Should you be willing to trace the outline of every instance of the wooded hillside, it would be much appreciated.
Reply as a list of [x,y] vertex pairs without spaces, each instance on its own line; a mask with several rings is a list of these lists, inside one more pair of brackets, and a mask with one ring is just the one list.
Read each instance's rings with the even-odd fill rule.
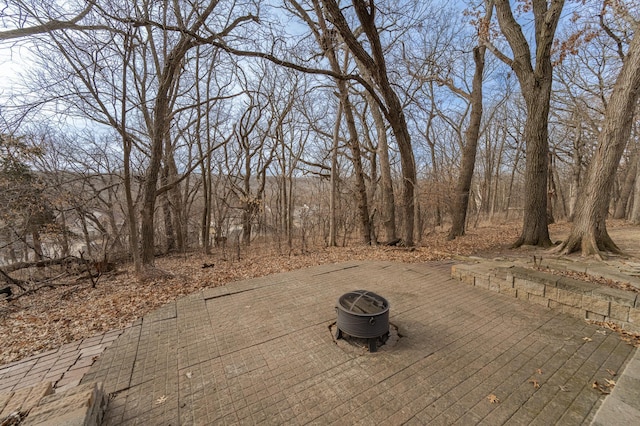
[[0,98],[0,265],[74,257],[89,263],[131,260],[139,276],[152,270],[157,255],[198,250],[209,254],[214,246],[249,247],[257,241],[291,252],[313,246],[364,244],[420,246],[427,234],[436,228],[449,230],[449,238],[457,238],[481,221],[521,221],[520,236],[504,242],[550,247],[549,223],[576,218],[569,238],[558,250],[598,256],[619,250],[605,228],[609,217],[640,223],[640,162],[637,112],[640,80],[637,0],[591,2],[486,0],[478,2],[351,0],[214,1],[206,2],[8,0],[4,9],[0,33],[5,63],[22,71],[9,76]]

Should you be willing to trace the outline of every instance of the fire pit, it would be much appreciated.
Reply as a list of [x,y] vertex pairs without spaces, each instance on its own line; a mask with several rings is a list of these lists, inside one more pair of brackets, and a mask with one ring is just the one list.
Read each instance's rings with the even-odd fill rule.
[[337,315],[337,326],[336,339],[342,338],[344,334],[354,337],[368,340],[369,352],[377,352],[377,339],[389,334],[389,304],[386,299],[370,291],[362,290],[356,290],[343,294],[339,299],[336,307]]

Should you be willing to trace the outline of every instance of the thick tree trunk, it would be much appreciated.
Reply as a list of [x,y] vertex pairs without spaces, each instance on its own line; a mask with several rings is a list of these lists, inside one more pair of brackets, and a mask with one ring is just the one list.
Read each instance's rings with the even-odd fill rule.
[[401,163],[403,187],[402,199],[404,222],[404,232],[403,239],[406,246],[414,246],[414,238],[415,202],[414,198],[417,175],[413,150],[405,116],[399,99],[387,81],[388,87],[383,92],[388,105],[388,119],[394,133],[399,150]]
[[548,80],[539,81],[530,92],[531,87],[524,89],[528,115],[525,125],[526,157],[525,174],[523,231],[519,239],[514,244],[514,248],[523,245],[530,245],[546,247],[552,246],[548,230],[547,203],[548,191],[548,155],[549,151],[548,140],[548,121],[551,80],[550,75]]
[[609,236],[606,227],[606,219],[608,214],[609,202],[617,168],[629,138],[640,91],[640,35],[635,32],[606,108],[604,122],[598,138],[598,146],[589,168],[586,184],[580,197],[573,225],[567,240],[557,249],[565,254],[580,250],[583,256],[594,256],[602,259],[602,251],[609,251],[619,253],[619,249]]
[[[162,78],[161,85],[156,98],[153,121],[154,125],[151,136],[151,148],[149,164],[147,169],[143,186],[143,192],[141,212],[141,261],[144,266],[153,266],[155,257],[155,225],[154,219],[157,193],[157,184],[160,173],[164,139],[169,129],[168,117],[169,113],[169,104],[168,93],[173,80],[172,59],[168,58]],[[173,63],[173,67],[177,67],[177,63]]]
[[498,52],[492,45],[492,50],[513,69],[518,79],[527,109],[527,118],[525,123],[524,136],[526,145],[525,192],[524,214],[522,234],[513,246],[532,245],[547,247],[551,245],[548,229],[547,218],[548,131],[548,120],[553,69],[551,61],[551,50],[557,25],[564,5],[564,0],[532,0],[531,5],[535,27],[535,58],[532,58],[531,49],[519,23],[514,18],[509,0],[496,0],[495,4],[499,25],[513,52],[513,60]]
[[455,190],[452,209],[452,225],[447,238],[452,239],[464,235],[469,199],[469,194],[473,177],[480,129],[483,111],[482,92],[484,61],[486,48],[483,46],[477,46],[473,51],[475,66],[474,78],[472,83],[470,120],[465,135],[465,144],[462,150],[462,156],[460,170]]

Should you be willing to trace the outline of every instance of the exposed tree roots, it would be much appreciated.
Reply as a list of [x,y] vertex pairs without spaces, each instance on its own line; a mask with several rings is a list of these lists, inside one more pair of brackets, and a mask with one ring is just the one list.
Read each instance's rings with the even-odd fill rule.
[[596,234],[596,232],[572,232],[567,239],[558,246],[552,250],[552,252],[567,255],[580,251],[583,257],[593,257],[599,260],[607,259],[606,253],[625,256],[625,254],[613,241],[605,230]]

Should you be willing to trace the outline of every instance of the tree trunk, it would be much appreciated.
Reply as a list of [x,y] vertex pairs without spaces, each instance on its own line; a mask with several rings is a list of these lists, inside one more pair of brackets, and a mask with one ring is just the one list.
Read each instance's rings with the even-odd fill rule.
[[132,143],[123,129],[122,133],[123,139],[123,177],[126,202],[126,219],[128,227],[129,237],[129,251],[132,256],[135,270],[138,275],[142,270],[142,265],[141,254],[138,246],[139,240],[137,218],[132,192],[130,165],[130,160]]
[[628,166],[623,186],[622,186],[619,197],[616,203],[615,210],[613,217],[615,219],[623,219],[626,217],[627,209],[633,190],[636,178],[638,163],[640,156],[636,150]]
[[342,102],[349,135],[348,142],[352,156],[352,161],[354,168],[356,183],[356,199],[359,216],[361,238],[365,244],[371,244],[371,227],[364,174],[360,144],[358,138],[358,132],[355,123],[352,106],[348,96],[348,91],[346,85],[343,81],[337,81]]
[[[152,127],[150,131],[150,158],[144,181],[141,214],[141,263],[145,266],[153,266],[155,253],[154,240],[154,224],[155,206],[157,195],[157,184],[160,171],[163,152],[163,144],[169,133],[171,121],[170,93],[175,86],[175,82],[179,77],[183,60],[186,54],[195,44],[191,36],[186,33],[180,33],[180,38],[164,60],[164,64],[157,78],[159,83],[154,104]],[[196,33],[203,25],[218,3],[210,2],[189,29],[190,33]]]
[[547,247],[551,245],[547,223],[547,183],[548,161],[548,121],[553,69],[551,61],[551,50],[557,25],[564,5],[564,0],[532,0],[531,7],[534,16],[535,32],[535,61],[531,56],[531,49],[519,23],[514,18],[509,0],[496,0],[495,4],[499,25],[513,52],[513,59],[509,58],[490,45],[497,56],[511,67],[517,76],[526,105],[527,111],[524,133],[526,148],[524,219],[522,233],[518,240],[514,243],[514,248],[523,245],[533,245]]
[[554,179],[554,173],[555,167],[553,154],[549,152],[549,157],[547,183],[547,224],[555,223],[554,208],[555,201],[557,200],[557,194],[556,185]]
[[578,195],[580,191],[582,172],[582,151],[583,147],[582,134],[582,121],[578,118],[576,121],[576,127],[575,131],[576,133],[573,139],[571,171],[570,198],[569,199],[569,221],[572,221],[574,217],[577,203]]
[[39,230],[35,227],[32,230],[33,249],[35,254],[35,261],[39,261],[43,259],[43,252],[41,238]]
[[[165,242],[165,249],[168,254],[176,250],[176,243],[174,226],[172,209],[168,191],[166,191],[161,195],[162,209],[162,215],[164,220]],[[161,183],[162,186],[166,186],[169,182],[168,173],[168,166],[165,165],[162,170]]]
[[[126,203],[126,220],[128,228],[129,238],[129,252],[131,253],[134,265],[134,269],[137,275],[142,271],[142,265],[141,254],[138,246],[139,240],[136,211],[132,193],[131,176],[130,166],[131,152],[133,143],[126,130],[127,109],[127,99],[123,96],[120,103],[121,113],[121,125],[118,129],[122,138],[123,150],[123,180]],[[122,93],[127,94],[127,84],[128,80],[127,73],[128,66],[133,50],[133,39],[128,33],[124,41],[125,48],[125,55],[123,59],[122,78]]]
[[605,118],[598,139],[598,146],[589,168],[586,184],[578,202],[575,220],[567,240],[557,249],[565,254],[580,250],[583,256],[591,255],[602,259],[602,251],[621,252],[609,236],[606,226],[609,202],[617,168],[629,138],[640,91],[640,35],[636,32],[631,42],[605,111]]
[[342,102],[340,102],[336,116],[336,120],[333,131],[333,136],[331,158],[331,171],[330,182],[331,186],[330,193],[330,197],[329,238],[329,246],[333,247],[337,246],[337,222],[336,218],[337,212],[338,183],[339,179],[338,174],[338,155],[339,137],[342,114]]
[[525,125],[526,157],[525,173],[523,230],[519,239],[514,244],[514,248],[523,245],[530,245],[546,247],[552,246],[548,230],[547,203],[547,191],[548,155],[549,151],[548,142],[548,120],[551,79],[547,81],[541,81],[533,92],[527,96],[527,119]]
[[389,156],[389,150],[385,124],[383,115],[380,111],[379,105],[375,103],[371,95],[367,91],[366,96],[376,128],[378,143],[378,149],[377,149],[380,167],[381,195],[381,209],[380,218],[384,228],[386,241],[396,241],[396,234],[395,201]]
[[175,237],[174,245],[174,249],[181,253],[185,251],[184,220],[183,220],[186,203],[182,196],[180,183],[175,183],[178,179],[177,167],[175,162],[174,149],[171,142],[171,139],[168,135],[165,144],[165,161],[167,184],[173,183],[167,194],[166,193],[171,209],[171,214],[173,233]]
[[[68,257],[70,253],[69,252],[70,248],[69,245],[69,232],[66,221],[66,214],[63,209],[60,215],[62,231],[62,248],[61,257]],[[11,245],[9,249],[13,250]],[[14,257],[15,259],[15,254]]]
[[460,170],[455,190],[452,209],[452,227],[449,232],[448,237],[450,240],[465,234],[465,229],[469,200],[469,194],[473,177],[483,110],[482,93],[484,62],[486,48],[483,46],[478,46],[474,48],[473,54],[475,65],[475,70],[472,84],[470,121],[465,134],[466,143],[462,149],[462,156]]
[[630,217],[630,222],[635,225],[640,225],[640,167],[637,167],[636,173],[636,177],[634,193],[633,198],[633,206],[631,210]]
[[[87,254],[90,258],[93,256],[91,244],[91,240],[88,229],[86,217],[84,211],[78,209],[78,213],[79,219],[80,220],[86,247],[87,247]],[[35,246],[35,242],[34,240],[34,244]]]
[[[356,200],[359,217],[360,231],[362,240],[366,244],[371,244],[371,227],[364,174],[362,162],[362,156],[352,105],[349,99],[349,95],[348,86],[345,80],[339,79],[335,79],[342,108],[347,126],[348,136],[348,143],[352,156],[352,161],[354,168],[356,183]],[[328,60],[333,72],[338,73],[342,72],[340,65],[338,61],[334,44],[336,42],[331,37],[324,21],[320,18],[318,23],[323,35],[318,35],[318,41],[324,49],[324,55]],[[318,18],[322,17],[318,1],[315,5]],[[344,63],[348,64],[348,52],[345,50],[345,59]]]
[[242,242],[245,246],[249,246],[251,241],[252,229],[252,224],[253,218],[250,209],[251,209],[250,202],[245,202],[242,213]]
[[322,0],[332,22],[355,57],[363,63],[374,79],[384,100],[385,114],[394,134],[399,149],[402,171],[403,195],[404,243],[408,246],[414,246],[414,194],[417,176],[414,155],[411,143],[411,139],[402,105],[389,80],[385,60],[378,30],[375,24],[375,7],[372,3],[361,0],[353,0],[353,4],[360,23],[369,43],[372,55],[367,52],[351,30],[340,8],[335,0]]

